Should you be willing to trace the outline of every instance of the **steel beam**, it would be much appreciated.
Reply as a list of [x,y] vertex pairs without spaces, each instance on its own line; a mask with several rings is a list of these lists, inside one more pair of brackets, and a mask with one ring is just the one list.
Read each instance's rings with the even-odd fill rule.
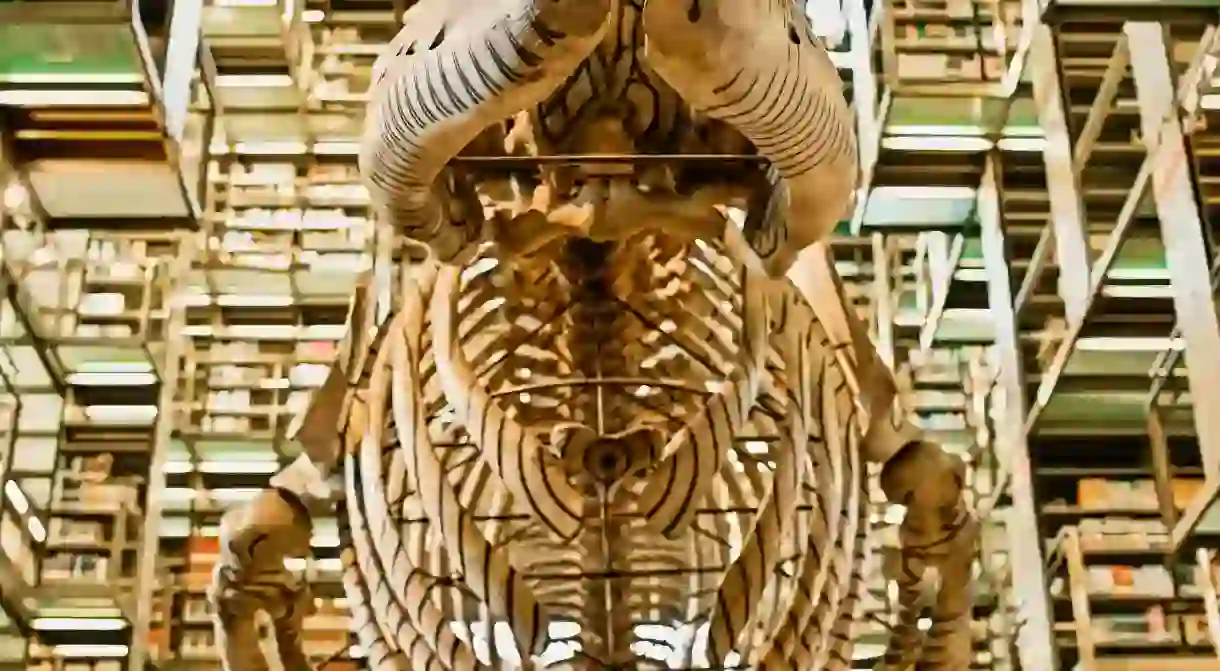
[[1086,311],[1090,289],[1090,251],[1086,235],[1085,214],[1079,184],[1079,176],[1066,115],[1064,94],[1059,74],[1055,37],[1050,27],[1041,24],[1036,30],[1029,61],[1034,99],[1038,109],[1039,122],[1045,135],[1046,148],[1043,154],[1046,171],[1051,221],[1054,234],[1056,259],[1059,270],[1058,293],[1063,300],[1068,325],[1082,321]]
[[1147,432],[1150,443],[1152,467],[1159,509],[1166,528],[1173,529],[1177,522],[1177,509],[1174,503],[1173,483],[1174,471],[1169,452],[1168,440],[1159,408],[1153,405],[1147,411]]
[[1209,244],[1190,178],[1191,171],[1177,108],[1177,100],[1164,26],[1156,23],[1132,22],[1123,27],[1130,41],[1143,138],[1153,156],[1152,186],[1173,293],[1174,304],[1186,349],[1187,371],[1200,449],[1208,483],[1220,480],[1220,414],[1214,411],[1220,402],[1220,327],[1210,281]]
[[873,265],[873,287],[874,317],[877,340],[877,348],[882,359],[891,370],[896,370],[894,304],[893,269],[891,263],[891,247],[889,238],[884,233],[873,233],[871,237]]
[[180,371],[186,339],[177,336],[185,326],[186,309],[177,285],[187,277],[194,254],[192,235],[183,234],[172,271],[174,284],[165,300],[170,311],[165,329],[163,358],[161,362],[157,418],[147,481],[143,522],[140,537],[134,599],[135,618],[132,624],[132,638],[127,661],[127,671],[145,671],[149,656],[148,643],[154,615],[153,609],[158,582],[157,561],[160,551],[160,530],[163,516],[166,469],[170,444],[178,416],[175,406]]
[[872,67],[873,51],[868,19],[863,0],[847,0],[842,4],[850,40],[850,64],[852,75],[853,108],[855,112],[857,137],[861,155],[859,160],[863,166],[872,166],[876,162],[881,132],[875,74]]
[[1052,247],[1054,243],[1054,237],[1051,225],[1045,225],[1042,229],[1023,278],[1015,300],[1015,312],[1019,316],[1030,303],[1036,293],[1038,285],[1050,261]]
[[936,231],[928,239],[929,287],[931,291],[931,304],[925,316],[925,321],[919,335],[919,351],[926,355],[935,345],[938,332],[945,313],[957,271],[964,255],[966,239],[963,234],[955,234],[951,240]]
[[1204,516],[1220,496],[1220,478],[1208,477],[1201,491],[1195,494],[1190,503],[1183,512],[1171,531],[1167,553],[1172,556],[1179,554]]
[[1112,109],[1120,86],[1125,78],[1130,61],[1130,51],[1126,34],[1120,36],[1103,75],[1102,82],[1091,106],[1085,123],[1075,144],[1073,154],[1073,169],[1078,179],[1091,155],[1097,140]]
[[1058,671],[1059,660],[1053,649],[1052,613],[1047,596],[1047,581],[1042,554],[1043,543],[1037,522],[1027,437],[1024,427],[1025,390],[1007,252],[1000,205],[999,154],[993,150],[988,156],[978,194],[978,212],[990,308],[996,331],[995,346],[999,359],[999,378],[997,383],[1003,391],[1005,402],[1004,410],[996,419],[995,453],[1000,467],[1008,476],[996,479],[998,488],[1007,480],[1011,488],[1012,507],[1006,526],[1010,541],[1013,592],[1016,596],[1018,620],[1021,624],[1017,642],[1021,668],[1045,671]]
[[[1170,145],[1158,143],[1148,145],[1148,154],[1143,161],[1104,248],[1092,264],[1089,274],[1089,289],[1083,310],[1085,317],[1089,314],[1105,283],[1105,278],[1115,262],[1135,221],[1135,217],[1152,185],[1156,167],[1170,150]],[[1069,323],[1068,332],[1058,348],[1050,366],[1044,373],[1036,395],[1032,402],[1026,422],[1027,431],[1032,431],[1041,413],[1049,402],[1074,351],[1084,324],[1083,320]],[[1191,82],[1213,70],[1207,70],[1210,60],[1197,55],[1187,77]],[[1200,40],[1199,49],[1201,53],[1211,53],[1217,43],[1211,30]],[[1179,103],[1187,98],[1198,88],[1183,81],[1176,94]],[[1166,105],[1167,113],[1163,120],[1177,120],[1172,106]],[[1134,52],[1130,57],[1134,60],[1139,57]],[[1220,492],[1220,484],[1215,488]],[[1189,514],[1182,519],[1190,519]]]
[[[879,157],[885,119],[892,98],[889,93],[879,99],[876,83],[877,78],[873,68],[875,26],[887,25],[892,39],[892,22],[885,16],[887,9],[884,3],[873,3],[873,16],[875,23],[871,23],[863,0],[845,0],[844,13],[851,42],[850,59],[852,73],[853,107],[856,113],[856,126],[860,168],[858,189],[851,220],[851,232],[860,236],[874,172]],[[882,73],[897,72],[891,38],[888,51],[883,51]]]

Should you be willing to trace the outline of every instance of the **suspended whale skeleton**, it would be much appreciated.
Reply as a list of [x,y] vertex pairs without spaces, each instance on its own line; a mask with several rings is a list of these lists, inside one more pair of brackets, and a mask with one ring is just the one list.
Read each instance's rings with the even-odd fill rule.
[[[309,554],[309,503],[328,502],[327,478],[343,480],[340,516],[347,596],[369,668],[386,671],[524,668],[616,669],[663,668],[849,669],[866,546],[868,464],[878,465],[882,490],[907,508],[901,528],[900,621],[881,669],[965,670],[970,662],[971,571],[978,526],[963,500],[963,463],[920,435],[899,406],[894,380],[852,312],[823,240],[843,215],[856,181],[855,139],[836,70],[810,29],[801,2],[779,0],[422,0],[407,12],[402,30],[375,65],[360,166],[384,223],[430,251],[429,261],[403,268],[393,307],[376,305],[367,285],[358,291],[337,363],[295,431],[306,452],[249,505],[226,514],[212,598],[221,653],[231,671],[267,669],[255,632],[254,613],[270,614],[284,670],[308,669],[298,642],[311,597],[283,560]],[[920,601],[926,577],[939,577],[930,604]],[[710,166],[705,155],[736,155],[740,160]],[[915,624],[925,614],[933,623],[925,635]]]

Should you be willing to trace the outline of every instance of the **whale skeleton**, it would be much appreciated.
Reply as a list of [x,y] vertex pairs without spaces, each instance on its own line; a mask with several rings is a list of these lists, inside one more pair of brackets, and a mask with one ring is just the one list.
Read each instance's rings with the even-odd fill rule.
[[293,432],[305,451],[250,505],[227,513],[212,593],[220,648],[228,669],[266,669],[249,613],[260,608],[273,615],[284,669],[307,668],[296,646],[310,591],[284,569],[284,558],[308,553],[311,505],[338,506],[343,544],[344,584],[369,669],[458,671],[509,668],[664,668],[849,669],[870,527],[866,509],[870,464],[889,500],[903,504],[898,623],[881,669],[965,670],[970,663],[971,575],[979,526],[963,497],[964,463],[921,435],[898,402],[896,384],[853,313],[824,242],[849,205],[857,171],[852,120],[835,70],[798,1],[758,0],[421,0],[406,13],[403,28],[376,64],[359,163],[384,227],[429,250],[429,260],[404,267],[390,306],[375,306],[367,283],[358,289],[336,365]]

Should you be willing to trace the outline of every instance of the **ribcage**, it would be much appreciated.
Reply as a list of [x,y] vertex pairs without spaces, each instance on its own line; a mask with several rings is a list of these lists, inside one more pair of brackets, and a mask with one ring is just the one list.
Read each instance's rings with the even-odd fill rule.
[[346,457],[348,589],[364,646],[380,669],[515,668],[521,660],[565,668],[690,668],[746,665],[768,668],[845,668],[866,528],[855,408],[819,324],[786,282],[769,280],[739,263],[726,244],[686,243],[652,232],[645,238],[605,246],[573,239],[548,255],[509,264],[487,251],[462,269],[427,266],[413,270],[400,313],[383,329],[354,407]]

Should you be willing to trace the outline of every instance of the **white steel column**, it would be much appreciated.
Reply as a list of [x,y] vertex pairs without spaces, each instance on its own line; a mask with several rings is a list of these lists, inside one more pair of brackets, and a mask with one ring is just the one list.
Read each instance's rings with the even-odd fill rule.
[[1065,103],[1059,74],[1055,41],[1050,27],[1041,24],[1037,29],[1029,58],[1030,76],[1040,124],[1045,135],[1046,147],[1044,153],[1051,220],[1055,245],[1056,261],[1059,268],[1058,292],[1065,305],[1065,314],[1070,324],[1083,318],[1090,293],[1090,252],[1085,232],[1085,215],[1079,187],[1079,171],[1075,166],[1073,149],[1064,107]]
[[995,455],[1004,476],[996,479],[1001,488],[1007,479],[1013,503],[1005,525],[1010,539],[1013,599],[1017,608],[1018,631],[1016,644],[1022,669],[1057,671],[1059,660],[1053,649],[1052,614],[1047,596],[1048,588],[1042,550],[1043,544],[1037,521],[1027,438],[1024,427],[1026,400],[1014,305],[1014,294],[1010,276],[1000,204],[999,175],[999,155],[994,151],[988,156],[978,193],[978,213],[990,308],[995,326],[995,346],[999,371],[998,384],[1004,398],[1003,411],[996,419]]
[[186,283],[194,253],[194,233],[183,233],[180,239],[177,256],[172,266],[172,284],[165,300],[169,313],[162,338],[163,350],[160,355],[158,410],[148,476],[143,522],[141,530],[135,592],[135,620],[132,624],[132,640],[127,661],[127,671],[145,671],[149,653],[149,637],[153,616],[154,596],[158,586],[157,561],[160,551],[163,500],[166,487],[166,466],[170,444],[178,418],[176,399],[184,349],[187,339],[180,335],[185,327],[186,305],[181,288]]
[[1175,308],[1186,350],[1187,370],[1199,443],[1207,481],[1211,484],[1220,479],[1220,414],[1215,411],[1220,402],[1220,328],[1210,282],[1210,267],[1207,250],[1208,241],[1193,189],[1174,87],[1164,29],[1159,23],[1131,22],[1124,29],[1129,39],[1144,141],[1152,158],[1152,185],[1173,293]]
[[[863,0],[844,0],[843,5],[844,16],[850,38],[850,64],[852,75],[853,108],[856,114],[856,126],[862,175],[861,182],[866,190],[871,180],[871,173],[877,160],[881,133],[875,75],[872,68],[873,53],[870,26]],[[861,193],[857,207],[862,212],[867,193]],[[873,11],[880,11],[881,2],[875,2]]]

